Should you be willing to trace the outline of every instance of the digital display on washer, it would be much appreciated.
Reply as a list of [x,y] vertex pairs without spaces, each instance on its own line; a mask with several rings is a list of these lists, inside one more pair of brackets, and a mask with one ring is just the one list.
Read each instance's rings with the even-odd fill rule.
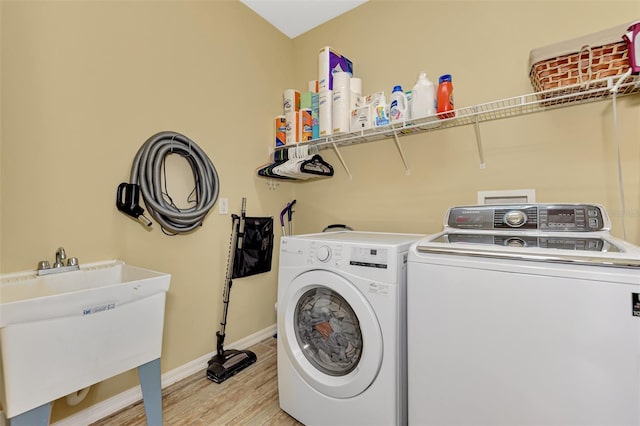
[[470,225],[482,224],[483,221],[481,216],[469,216],[462,215],[455,217],[455,223],[459,225],[461,224]]
[[351,250],[351,255],[349,263],[350,265],[386,269],[388,266],[388,258],[387,249],[379,248],[353,247]]
[[490,229],[493,222],[493,211],[485,208],[454,208],[449,212],[448,225],[455,228],[464,229]]
[[564,225],[571,224],[575,225],[576,221],[576,213],[574,209],[548,209],[547,212],[548,218],[547,222],[549,226],[560,225]]

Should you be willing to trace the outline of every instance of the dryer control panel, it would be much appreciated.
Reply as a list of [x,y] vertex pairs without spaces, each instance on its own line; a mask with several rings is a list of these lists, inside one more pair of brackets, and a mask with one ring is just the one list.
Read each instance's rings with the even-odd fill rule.
[[505,205],[488,205],[453,207],[448,212],[445,219],[445,227],[458,229],[481,230],[538,230],[552,232],[594,232],[610,230],[610,222],[603,207],[595,204],[529,204],[523,205],[507,204]]

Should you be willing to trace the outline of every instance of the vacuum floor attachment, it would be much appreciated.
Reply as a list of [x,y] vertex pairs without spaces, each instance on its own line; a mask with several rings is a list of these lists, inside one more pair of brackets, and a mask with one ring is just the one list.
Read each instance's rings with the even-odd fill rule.
[[208,361],[208,366],[206,374],[208,379],[216,383],[221,383],[249,366],[257,361],[257,357],[256,354],[248,350],[226,350],[221,354],[217,354]]

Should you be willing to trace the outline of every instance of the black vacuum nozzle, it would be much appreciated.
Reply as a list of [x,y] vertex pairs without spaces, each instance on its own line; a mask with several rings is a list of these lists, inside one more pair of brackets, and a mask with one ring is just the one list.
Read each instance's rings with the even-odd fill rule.
[[229,378],[233,376],[257,361],[257,356],[252,351],[244,350],[225,350],[222,355],[217,354],[209,360],[206,374],[208,379],[216,383],[221,383]]

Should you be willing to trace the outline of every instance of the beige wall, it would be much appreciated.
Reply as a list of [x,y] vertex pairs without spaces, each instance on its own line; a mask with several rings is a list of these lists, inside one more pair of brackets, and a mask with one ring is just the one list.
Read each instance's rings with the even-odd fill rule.
[[[255,169],[268,159],[273,118],[281,106],[281,92],[292,82],[293,42],[239,2],[120,2],[2,1],[2,27],[1,242],[0,269],[4,272],[33,269],[41,258],[51,260],[58,246],[64,246],[70,256],[77,256],[81,264],[118,257],[129,263],[173,274],[167,300],[162,370],[171,370],[215,350],[215,333],[219,327],[222,291],[232,219],[213,210],[201,228],[189,235],[168,237],[156,225],[151,233],[115,208],[116,185],[127,180],[134,155],[148,137],[161,130],[178,131],[193,139],[211,158],[220,176],[220,196],[229,198],[230,213],[239,213],[242,196],[247,197],[249,216],[276,215],[292,196],[292,184],[281,184],[277,190],[269,190],[265,180],[256,176]],[[272,272],[234,282],[226,342],[234,341],[275,324],[276,266]],[[79,409],[138,384],[136,372],[98,384]],[[54,421],[70,412],[62,400],[54,405]],[[170,184],[192,184],[192,178],[169,173]]]
[[[276,216],[292,197],[298,200],[294,221],[297,233],[318,231],[330,223],[347,223],[358,229],[427,233],[439,231],[444,210],[451,205],[475,203],[477,190],[536,188],[539,201],[599,202],[609,208],[617,236],[621,227],[611,103],[606,102],[481,124],[487,168],[480,170],[472,126],[406,137],[401,140],[412,171],[407,177],[391,140],[343,148],[342,153],[354,177],[349,179],[333,152],[321,151],[337,170],[334,179],[302,183],[282,183],[273,191],[254,170],[266,161],[271,141],[273,116],[279,114],[282,89],[290,87],[305,88],[307,81],[316,78],[318,48],[329,44],[351,58],[366,93],[383,90],[388,94],[394,84],[411,87],[421,69],[433,80],[443,73],[453,73],[456,105],[460,107],[530,93],[527,58],[530,49],[640,18],[639,2],[448,1],[373,1],[291,41],[238,2],[1,2],[1,146],[0,271],[7,272],[34,268],[38,260],[51,257],[60,244],[83,263],[112,258],[173,274],[168,300],[162,363],[165,372],[214,350],[230,228],[230,217],[211,212],[202,228],[189,235],[168,238],[156,228],[151,233],[118,212],[114,205],[116,185],[127,180],[133,156],[144,140],[159,130],[180,131],[195,140],[211,157],[221,177],[221,196],[230,198],[231,212],[238,212],[242,195],[247,197],[249,214]],[[275,323],[277,246],[273,272],[239,281],[234,285],[227,341],[237,340]],[[640,98],[636,96],[620,99],[619,114],[627,209],[627,239],[640,244]],[[97,385],[80,409],[137,384],[134,371]],[[54,419],[66,416],[71,411],[62,402],[55,404]]]
[[[353,176],[349,178],[331,150],[320,152],[336,168],[336,176],[329,181],[296,185],[295,195],[298,200],[298,231],[305,232],[317,230],[321,224],[346,222],[357,229],[430,233],[441,230],[443,214],[450,205],[476,204],[476,191],[534,188],[540,202],[594,202],[604,204],[612,217],[614,234],[621,235],[621,220],[611,102],[599,103],[486,123],[480,126],[486,164],[486,169],[480,170],[473,125],[402,138],[401,142],[410,166],[410,175],[406,176],[401,160],[392,140],[342,148],[341,152]],[[444,73],[452,73],[456,106],[465,107],[533,92],[528,77],[528,56],[531,49],[608,28],[640,18],[640,1],[554,1],[381,1],[373,0],[294,40],[297,86],[302,87],[316,75],[316,53],[319,47],[330,45],[354,61],[354,75],[361,78],[364,94],[384,90],[388,97],[394,85],[401,84],[406,91],[414,85],[419,71],[424,70],[433,82]],[[625,187],[627,239],[638,244],[640,240],[640,95],[620,99],[618,107]]]

